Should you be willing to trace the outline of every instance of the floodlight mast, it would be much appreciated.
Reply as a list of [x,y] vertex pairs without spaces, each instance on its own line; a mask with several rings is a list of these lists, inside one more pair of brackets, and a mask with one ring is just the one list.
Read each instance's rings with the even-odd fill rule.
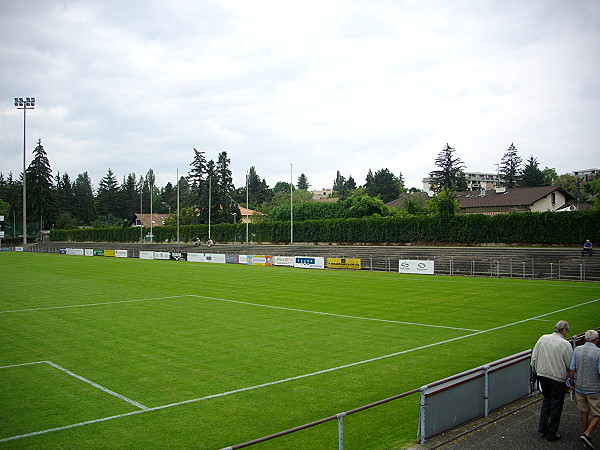
[[26,213],[26,109],[34,109],[35,105],[35,97],[18,98],[14,97],[14,106],[23,110],[23,163],[23,190],[22,223],[23,245],[27,244],[27,236]]

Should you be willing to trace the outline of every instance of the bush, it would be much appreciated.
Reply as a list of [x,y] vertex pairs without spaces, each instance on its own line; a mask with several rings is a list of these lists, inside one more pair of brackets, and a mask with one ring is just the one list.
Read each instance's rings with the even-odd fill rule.
[[[293,221],[293,241],[299,242],[378,243],[376,244],[428,242],[463,244],[500,243],[513,244],[579,245],[587,239],[600,243],[600,211],[556,212],[500,214],[495,216],[477,215],[385,217],[376,216],[357,218],[339,218],[323,220]],[[140,241],[140,229],[136,227],[122,228],[52,230],[50,236],[51,241],[90,241],[135,242]],[[290,242],[290,221],[275,221],[249,224],[250,242]],[[218,242],[232,242],[236,240],[245,241],[246,223],[231,224],[224,223],[211,226],[211,238]],[[208,240],[208,225],[185,225],[180,227],[180,241],[191,242],[199,238],[203,241]],[[173,226],[153,227],[154,242],[177,241],[177,228]],[[145,227],[141,232],[144,237],[150,230]]]

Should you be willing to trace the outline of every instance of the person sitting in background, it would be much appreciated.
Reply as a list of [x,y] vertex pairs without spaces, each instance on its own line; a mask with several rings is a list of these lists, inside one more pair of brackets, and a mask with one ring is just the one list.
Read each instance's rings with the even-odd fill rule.
[[593,245],[589,239],[584,243],[584,245],[582,249],[582,256],[586,255],[584,254],[588,252],[591,258],[592,254]]

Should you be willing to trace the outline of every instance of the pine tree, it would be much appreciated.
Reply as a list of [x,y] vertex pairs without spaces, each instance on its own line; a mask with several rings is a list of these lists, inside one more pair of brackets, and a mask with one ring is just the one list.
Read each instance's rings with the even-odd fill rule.
[[530,156],[520,176],[520,187],[530,187],[543,186],[548,184],[546,177],[543,172],[539,168],[539,164],[536,158]]
[[49,224],[57,218],[57,208],[52,173],[47,155],[41,143],[41,138],[33,152],[34,156],[27,170],[27,196],[29,217],[37,219],[43,228],[44,221]]
[[435,159],[435,165],[441,169],[431,172],[430,188],[436,193],[440,193],[445,187],[451,191],[459,191],[467,189],[466,177],[463,170],[465,166],[461,160],[452,156],[456,150],[447,144]]
[[114,174],[109,167],[107,174],[100,181],[96,197],[96,209],[99,215],[104,216],[116,216],[119,202],[118,195],[118,183]]
[[520,177],[519,176],[521,169],[522,159],[519,155],[514,143],[511,143],[510,147],[504,155],[501,161],[500,172],[503,176],[504,184],[509,188],[515,187],[519,182]]
[[89,225],[92,221],[96,219],[97,215],[95,207],[95,201],[93,191],[92,182],[87,171],[78,175],[73,185],[73,195],[74,199],[72,212],[73,216],[78,222],[81,225]]
[[118,190],[118,207],[115,214],[118,218],[132,220],[136,212],[139,212],[140,206],[140,197],[139,195],[137,178],[135,173],[130,173],[126,178],[124,177],[123,181]]
[[233,200],[232,196],[235,189],[233,182],[233,178],[232,173],[229,167],[230,161],[225,150],[219,154],[216,169],[217,186],[216,193],[217,204],[216,217],[216,223],[232,223],[234,220],[234,214],[240,218],[240,212],[238,207]]
[[298,178],[297,182],[297,186],[299,190],[308,190],[310,186],[310,185],[306,176],[303,172]]

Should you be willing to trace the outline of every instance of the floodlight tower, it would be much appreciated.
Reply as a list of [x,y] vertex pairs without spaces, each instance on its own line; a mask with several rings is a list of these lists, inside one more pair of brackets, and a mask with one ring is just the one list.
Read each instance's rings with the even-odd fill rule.
[[26,213],[26,142],[26,109],[34,109],[35,105],[35,97],[26,97],[25,99],[18,97],[20,98],[14,98],[14,105],[18,109],[22,109],[24,114],[23,127],[23,195],[22,218],[23,240],[23,245],[27,244],[27,236]]

